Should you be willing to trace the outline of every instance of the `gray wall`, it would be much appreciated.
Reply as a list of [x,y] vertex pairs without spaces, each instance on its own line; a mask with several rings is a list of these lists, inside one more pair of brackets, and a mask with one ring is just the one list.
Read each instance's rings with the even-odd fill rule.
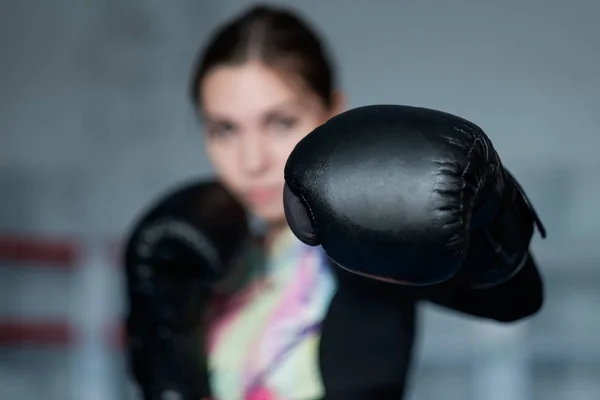
[[[413,380],[413,399],[509,399],[578,400],[599,398],[600,343],[593,334],[600,326],[597,312],[600,251],[596,244],[600,238],[600,184],[596,154],[600,146],[600,53],[598,49],[600,3],[590,0],[555,1],[532,0],[499,2],[423,0],[418,2],[339,0],[297,2],[329,39],[341,67],[341,81],[352,106],[374,103],[402,103],[443,109],[474,120],[487,130],[507,166],[519,177],[548,227],[549,238],[534,245],[549,285],[546,309],[532,321],[507,327],[483,323],[427,306],[421,324],[424,333]],[[119,277],[106,253],[106,243],[122,234],[133,214],[158,191],[183,178],[210,174],[197,123],[185,95],[192,55],[214,25],[251,2],[238,0],[165,2],[158,0],[99,1],[81,0],[32,1],[3,0],[0,15],[0,227],[3,231],[79,237],[86,244],[78,272],[60,275],[5,267],[0,273],[0,316],[68,315],[85,334],[85,340],[72,350],[3,348],[0,357],[0,399],[118,399],[125,387],[118,355],[108,351],[97,333],[120,310]]]

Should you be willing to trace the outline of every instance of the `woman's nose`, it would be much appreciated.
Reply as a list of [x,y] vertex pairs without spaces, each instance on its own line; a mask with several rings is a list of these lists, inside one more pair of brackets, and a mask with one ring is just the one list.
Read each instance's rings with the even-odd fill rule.
[[268,164],[268,153],[265,145],[259,134],[251,134],[246,136],[242,142],[240,153],[241,161],[244,171],[248,174],[258,174],[264,171]]

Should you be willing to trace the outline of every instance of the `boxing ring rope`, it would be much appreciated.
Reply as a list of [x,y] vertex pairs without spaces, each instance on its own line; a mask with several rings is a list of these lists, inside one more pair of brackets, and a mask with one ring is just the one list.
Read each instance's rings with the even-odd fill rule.
[[36,320],[33,321],[21,319],[3,319],[0,323],[0,345],[5,346],[52,345],[56,346],[67,347],[76,340],[76,335],[73,328],[65,321],[60,321],[48,320],[50,321]]
[[[0,267],[2,284],[16,286],[6,296],[0,319],[0,347],[14,351],[26,351],[31,364],[31,354],[48,354],[48,350],[65,361],[66,369],[61,380],[64,387],[57,396],[71,400],[79,399],[100,400],[126,398],[118,381],[123,379],[122,353],[114,351],[114,346],[106,342],[106,326],[114,324],[122,307],[119,286],[119,271],[108,267],[109,259],[106,254],[106,241],[98,238],[58,238],[47,236],[5,233],[0,233]],[[34,388],[21,388],[24,398],[33,398],[31,393]],[[25,368],[38,368],[34,365],[25,364]],[[65,385],[64,379],[68,379],[70,385]]]
[[0,233],[0,259],[3,263],[28,264],[37,264],[37,267],[44,266],[53,268],[70,269],[75,267],[80,253],[80,244],[73,240],[65,239],[34,237],[23,235],[13,235],[5,233]]
[[[78,387],[74,389],[73,398],[97,399],[124,398],[123,389],[115,386],[116,377],[109,372],[115,370],[115,357],[122,358],[124,341],[122,325],[119,320],[121,310],[106,310],[107,296],[115,296],[122,278],[120,256],[122,248],[119,240],[108,240],[93,238],[82,239],[78,241],[34,238],[23,236],[4,235],[0,235],[0,260],[19,268],[52,270],[73,278],[70,295],[79,305],[69,316],[65,315],[63,319],[30,319],[19,321],[0,319],[0,344],[27,346],[40,344],[75,348],[72,360],[72,375],[77,376]],[[499,393],[505,393],[510,389],[513,400],[526,399],[527,388],[523,386],[523,380],[520,374],[526,366],[517,356],[521,333],[513,331],[506,332],[504,328],[478,324],[471,329],[472,337],[477,338],[472,343],[477,354],[476,359],[467,363],[477,362],[478,366],[473,377],[475,398],[486,398],[493,400],[490,396],[490,385],[503,385]],[[453,351],[454,357],[441,356],[449,363],[462,363],[468,352],[461,340]],[[430,354],[425,356],[425,363],[440,356]]]
[[[46,277],[64,281],[64,300],[72,304],[63,315],[32,313],[12,313],[8,312],[0,313],[0,347],[15,349],[53,348],[69,353],[70,377],[75,386],[67,399],[101,400],[130,398],[122,382],[125,378],[123,356],[123,332],[120,320],[123,311],[122,274],[119,261],[121,249],[119,241],[93,237],[72,239],[0,233],[0,273],[22,274],[27,280],[30,274],[41,273]],[[568,345],[557,346],[555,337],[538,333],[534,341],[528,340],[531,326],[528,322],[507,327],[491,323],[469,323],[459,326],[459,333],[443,340],[444,332],[434,332],[426,349],[420,349],[419,356],[425,364],[457,365],[466,363],[472,366],[472,398],[498,399],[510,392],[512,400],[529,399],[532,392],[530,377],[532,357],[557,361],[563,359],[567,350],[571,357],[583,360],[598,358],[596,348],[580,354]],[[600,248],[588,242],[568,251],[550,248],[539,254],[538,259],[544,267],[545,275],[559,274],[566,262],[579,256],[579,274],[597,276],[597,263],[600,258]],[[431,335],[433,326],[422,330]],[[457,318],[454,314],[448,317],[448,322]]]
[[[79,244],[70,240],[51,239],[38,237],[30,237],[23,235],[12,235],[4,233],[0,235],[0,265],[5,268],[18,268],[55,270],[59,272],[71,272],[76,268],[80,250]],[[54,346],[67,347],[76,340],[76,331],[67,318],[53,318],[17,316],[0,316],[0,345],[5,346],[49,345]]]

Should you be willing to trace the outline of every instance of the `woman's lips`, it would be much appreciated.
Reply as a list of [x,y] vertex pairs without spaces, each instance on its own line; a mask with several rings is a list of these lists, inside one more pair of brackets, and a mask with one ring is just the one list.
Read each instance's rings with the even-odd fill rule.
[[272,202],[278,198],[278,197],[282,197],[280,190],[273,188],[256,188],[258,189],[253,189],[247,192],[245,196],[250,203],[258,206],[267,204]]

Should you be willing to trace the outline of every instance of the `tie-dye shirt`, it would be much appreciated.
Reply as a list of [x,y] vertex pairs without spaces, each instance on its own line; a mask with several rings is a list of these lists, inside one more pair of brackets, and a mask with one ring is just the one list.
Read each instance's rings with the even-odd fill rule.
[[237,271],[223,287],[219,298],[215,299],[209,321],[209,364],[211,372],[211,384],[215,399],[222,400],[278,400],[315,399],[323,396],[323,389],[317,363],[320,326],[335,290],[335,281],[320,248],[307,246],[298,241],[290,232],[286,232],[273,246],[269,254],[265,254],[258,246],[249,249],[244,256]]

